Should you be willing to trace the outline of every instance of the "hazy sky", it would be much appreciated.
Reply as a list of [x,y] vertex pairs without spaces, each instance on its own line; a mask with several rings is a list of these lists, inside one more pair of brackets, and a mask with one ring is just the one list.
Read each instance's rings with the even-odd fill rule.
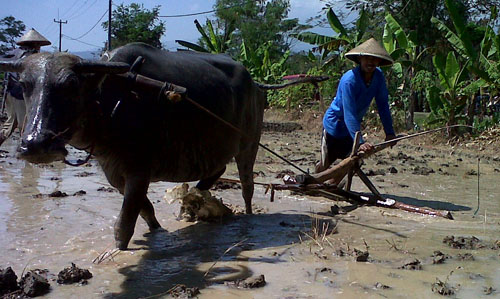
[[[62,25],[62,49],[72,51],[70,52],[92,50],[103,46],[107,38],[107,33],[102,27],[101,23],[107,19],[108,0],[0,0],[1,7],[0,18],[11,15],[25,23],[27,29],[34,28],[52,42],[52,46],[57,48],[59,43],[59,24],[55,23],[54,19],[69,22]],[[134,2],[144,4],[145,8],[150,9],[157,5],[161,5],[160,15],[165,16],[203,12],[212,10],[215,0],[173,0],[125,1],[114,0],[112,5],[127,4]],[[175,48],[174,40],[181,39],[195,42],[200,36],[193,22],[196,17],[203,24],[207,18],[213,18],[214,13],[206,14],[188,17],[162,18],[166,25],[166,31],[161,41],[168,48]],[[290,18],[299,18],[303,23],[307,18],[317,15],[324,5],[320,0],[290,0],[291,5]],[[332,30],[317,28],[322,32],[331,34]],[[49,46],[43,48],[50,50]]]

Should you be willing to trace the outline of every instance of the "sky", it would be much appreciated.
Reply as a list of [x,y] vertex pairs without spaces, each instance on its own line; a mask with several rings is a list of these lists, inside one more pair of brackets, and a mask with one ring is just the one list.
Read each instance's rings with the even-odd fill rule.
[[[102,27],[101,23],[107,20],[108,16],[107,12],[109,3],[107,0],[0,0],[1,6],[0,19],[10,15],[24,22],[27,30],[34,28],[52,42],[52,46],[47,46],[41,49],[48,51],[56,50],[59,45],[59,24],[53,20],[68,21],[62,25],[62,50],[68,50],[74,52],[95,50],[103,47],[107,37],[107,33]],[[200,36],[193,22],[196,18],[203,24],[208,17],[213,19],[214,13],[185,17],[176,17],[160,18],[165,22],[166,31],[161,41],[168,50],[175,50],[178,46],[174,41],[179,39],[196,42]],[[128,5],[133,2],[142,3],[147,10],[161,4],[160,16],[168,16],[203,12],[212,10],[215,0],[159,0],[139,1],[113,0],[113,7],[122,4]],[[304,23],[307,18],[318,15],[324,5],[320,0],[290,0],[291,8],[289,18],[297,18]],[[330,35],[334,32],[329,28],[316,28],[313,31],[323,34]]]

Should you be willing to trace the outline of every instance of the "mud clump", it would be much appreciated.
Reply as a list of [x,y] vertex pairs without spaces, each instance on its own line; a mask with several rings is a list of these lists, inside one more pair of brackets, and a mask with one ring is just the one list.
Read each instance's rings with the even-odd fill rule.
[[405,261],[403,265],[399,267],[399,269],[416,270],[422,270],[422,266],[420,261],[417,259],[412,259]]
[[111,187],[99,187],[97,190],[97,191],[102,192],[108,192],[110,193],[115,192],[115,189]]
[[354,249],[352,253],[353,256],[356,262],[366,262],[368,261],[369,253],[368,251],[363,251],[356,249]]
[[437,278],[436,277],[436,282],[432,284],[432,291],[435,293],[445,296],[450,296],[455,294],[455,289],[447,284],[447,283],[442,281]]
[[50,285],[47,280],[47,279],[42,276],[34,271],[30,271],[25,275],[24,275],[19,284],[23,293],[24,294],[29,297],[34,297],[41,296],[47,294],[50,290]]
[[92,273],[89,270],[85,269],[78,268],[73,262],[71,266],[72,267],[68,267],[59,272],[57,282],[60,284],[65,284],[80,283],[85,284],[87,280],[93,277]]
[[262,287],[266,285],[266,283],[264,275],[258,275],[260,276],[252,277],[242,280],[238,280],[229,282],[225,282],[226,285],[231,287],[247,289],[257,288]]
[[175,298],[193,298],[199,295],[200,293],[199,288],[196,287],[190,288],[185,285],[181,284],[179,284],[174,287],[166,293]]
[[235,182],[221,181],[217,181],[211,188],[211,190],[225,190],[232,189],[236,190],[241,189],[241,184]]
[[428,175],[436,172],[431,168],[427,167],[423,167],[417,166],[413,169],[412,174],[419,175]]
[[433,264],[440,264],[444,263],[446,259],[451,258],[440,251],[434,251],[433,255],[431,256],[433,259]]
[[49,197],[57,197],[55,198],[67,197],[68,195],[67,193],[59,191],[58,189],[57,191],[55,191],[49,194]]
[[466,253],[464,254],[459,254],[456,256],[458,260],[465,261],[473,261],[475,260],[474,256],[470,253]]
[[0,269],[0,296],[10,293],[19,289],[17,282],[17,276],[10,266],[9,268],[4,269]]
[[194,187],[190,189],[187,183],[182,184],[166,191],[164,199],[171,203],[175,201],[180,201],[181,203],[180,212],[178,218],[185,221],[192,222],[201,220],[204,221],[219,221],[221,218],[229,216],[233,214],[230,208],[227,207],[222,201],[222,199],[218,199],[211,195],[210,191],[206,190],[199,190],[198,188]]
[[387,285],[385,285],[379,282],[378,282],[374,285],[374,289],[391,289],[391,287]]
[[474,237],[475,236],[469,237],[459,237],[455,238],[452,234],[452,236],[447,236],[443,239],[443,243],[444,243],[453,248],[458,249],[467,249],[471,250],[484,248],[485,247],[478,238]]

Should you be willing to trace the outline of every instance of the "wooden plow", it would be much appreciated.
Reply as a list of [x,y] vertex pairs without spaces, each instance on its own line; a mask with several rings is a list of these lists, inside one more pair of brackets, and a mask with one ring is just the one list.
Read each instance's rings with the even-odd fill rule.
[[[361,168],[361,164],[362,160],[369,157],[382,150],[394,145],[397,141],[441,130],[446,128],[442,128],[428,131],[400,137],[384,142],[375,145],[373,150],[369,152],[358,152],[360,144],[360,132],[356,133],[351,155],[336,165],[319,173],[308,175],[303,174],[292,177],[289,176],[284,178],[285,184],[269,184],[267,188],[271,190],[271,201],[274,201],[274,190],[288,190],[312,196],[322,196],[334,200],[346,200],[355,204],[365,204],[404,210],[410,212],[453,219],[451,212],[436,210],[429,208],[415,206],[399,202],[393,199],[384,198]],[[351,191],[352,179],[354,175],[357,175],[372,194],[368,195],[364,195],[360,193]]]

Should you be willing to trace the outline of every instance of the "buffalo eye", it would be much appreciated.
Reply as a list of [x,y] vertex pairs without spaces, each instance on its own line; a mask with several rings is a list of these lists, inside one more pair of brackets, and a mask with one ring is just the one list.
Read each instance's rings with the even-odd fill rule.
[[77,88],[78,90],[79,81],[76,75],[68,75],[70,76],[66,76],[57,82],[57,87],[62,89],[76,91]]

